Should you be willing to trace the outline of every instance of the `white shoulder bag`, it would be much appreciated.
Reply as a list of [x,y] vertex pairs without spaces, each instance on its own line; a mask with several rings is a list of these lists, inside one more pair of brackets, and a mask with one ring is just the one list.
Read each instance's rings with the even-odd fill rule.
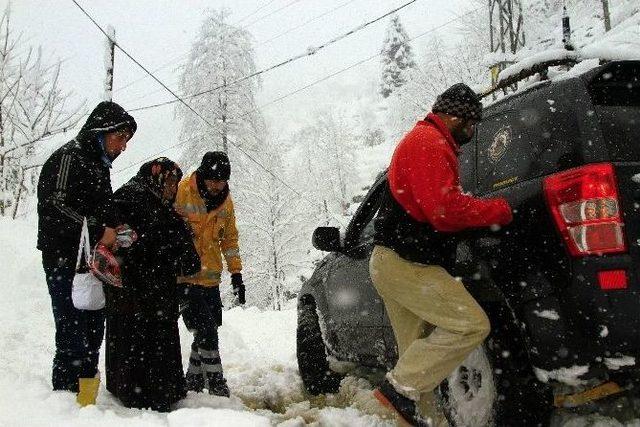
[[[87,221],[84,217],[78,252],[76,267],[76,273],[73,280],[72,291],[72,301],[75,308],[83,310],[98,310],[104,308],[105,304],[105,296],[102,282],[97,278],[94,275],[88,267],[91,257],[91,251]],[[81,263],[83,253],[84,253],[85,265],[89,271],[83,273],[78,273]]]

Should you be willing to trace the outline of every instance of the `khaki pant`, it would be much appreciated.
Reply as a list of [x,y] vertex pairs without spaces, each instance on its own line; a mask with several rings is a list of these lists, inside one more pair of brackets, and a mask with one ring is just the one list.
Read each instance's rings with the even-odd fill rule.
[[[370,262],[370,272],[372,280],[385,305],[398,345],[399,360],[388,377],[399,392],[419,402],[418,408],[422,411],[434,410],[433,390],[486,338],[490,330],[489,320],[482,309],[461,283],[439,266],[425,265],[404,260],[392,250],[382,246],[375,246]],[[439,417],[435,414],[422,412],[423,416]]]

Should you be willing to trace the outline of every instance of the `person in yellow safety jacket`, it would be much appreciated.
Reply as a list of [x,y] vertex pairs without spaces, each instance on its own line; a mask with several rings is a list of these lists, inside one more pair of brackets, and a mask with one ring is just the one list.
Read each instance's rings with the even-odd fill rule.
[[201,271],[191,276],[178,277],[181,311],[186,326],[194,335],[186,378],[188,390],[201,392],[207,387],[209,394],[228,397],[230,393],[223,374],[219,350],[217,329],[222,323],[222,306],[219,289],[224,257],[229,271],[236,301],[241,304],[245,304],[245,289],[241,273],[242,265],[239,251],[238,238],[233,201],[230,194],[228,182],[231,170],[228,156],[223,152],[207,152],[197,170],[182,180],[179,185],[175,204],[177,209],[189,223],[193,232],[195,246],[201,259]]

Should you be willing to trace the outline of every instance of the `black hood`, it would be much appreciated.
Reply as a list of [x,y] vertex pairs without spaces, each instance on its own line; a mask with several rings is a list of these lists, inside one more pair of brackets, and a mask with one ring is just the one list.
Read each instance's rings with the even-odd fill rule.
[[127,113],[121,106],[113,102],[103,101],[96,106],[89,116],[76,138],[82,144],[88,144],[92,146],[96,140],[96,136],[100,134],[121,130],[127,128],[134,134],[137,128],[137,124],[132,116]]

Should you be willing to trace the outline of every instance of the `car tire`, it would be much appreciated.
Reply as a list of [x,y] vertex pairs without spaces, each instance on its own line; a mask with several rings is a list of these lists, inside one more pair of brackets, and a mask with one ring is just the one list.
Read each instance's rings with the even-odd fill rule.
[[437,391],[441,407],[451,427],[501,426],[510,425],[548,426],[552,410],[552,393],[550,388],[536,379],[523,347],[516,337],[508,319],[502,319],[501,326],[493,330],[483,345],[474,350],[456,370],[438,386]]
[[460,427],[483,426],[496,426],[496,409],[498,397],[496,389],[496,380],[484,346],[474,350],[461,365],[456,368],[438,387],[438,393],[444,413],[450,426]]
[[299,306],[298,311],[297,340],[297,357],[299,369],[305,388],[310,394],[314,395],[328,393],[337,393],[343,376],[330,370],[327,358],[327,350],[323,339],[315,304],[310,302]]

